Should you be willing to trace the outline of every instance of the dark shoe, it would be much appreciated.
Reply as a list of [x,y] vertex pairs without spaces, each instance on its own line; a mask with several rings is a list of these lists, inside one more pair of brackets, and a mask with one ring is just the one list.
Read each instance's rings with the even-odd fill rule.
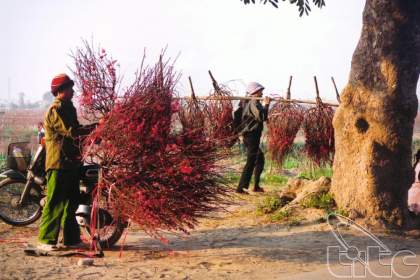
[[263,193],[264,191],[264,189],[260,187],[254,187],[253,191],[255,192],[259,192]]
[[245,191],[241,188],[237,188],[239,189],[236,189],[236,193],[241,194],[243,194],[248,195],[249,193]]

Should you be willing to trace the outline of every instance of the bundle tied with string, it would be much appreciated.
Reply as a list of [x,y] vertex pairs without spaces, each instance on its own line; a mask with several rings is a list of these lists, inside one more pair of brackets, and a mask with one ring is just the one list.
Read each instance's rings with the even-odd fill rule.
[[290,151],[293,145],[294,140],[301,126],[304,116],[305,110],[300,104],[279,101],[274,104],[269,113],[269,121],[267,125],[269,130],[268,137],[268,151],[273,161],[281,167],[285,157]]
[[180,99],[179,103],[178,119],[180,123],[183,130],[191,130],[189,131],[196,130],[205,133],[204,127],[205,127],[207,115],[208,115],[207,104],[203,101],[196,98],[194,93],[192,93],[191,98],[185,99]]
[[[199,218],[204,217],[217,210],[223,209],[227,202],[228,189],[222,176],[223,168],[217,164],[225,156],[203,132],[204,127],[199,128],[192,121],[181,120],[181,130],[174,129],[172,122],[180,107],[174,99],[174,88],[178,79],[173,70],[173,66],[161,60],[155,66],[143,68],[139,71],[134,82],[116,102],[111,111],[106,114],[103,121],[89,137],[85,147],[85,156],[92,156],[98,159],[101,165],[101,179],[98,185],[99,193],[107,193],[106,204],[114,217],[121,217],[138,225],[152,236],[162,238],[161,231],[181,231],[186,232],[197,224]],[[101,139],[100,143],[95,143],[96,139]]]
[[332,123],[334,112],[331,106],[324,104],[318,96],[316,106],[307,110],[303,122],[303,128],[306,140],[304,149],[308,157],[319,166],[323,164],[331,164],[333,160],[334,148],[334,131]]
[[225,86],[219,85],[209,70],[210,77],[212,81],[214,89],[212,93],[211,93],[207,102],[207,120],[206,125],[208,129],[209,136],[214,139],[217,143],[217,145],[223,148],[230,148],[234,145],[238,138],[233,125],[233,105],[231,100],[232,94],[231,90]]

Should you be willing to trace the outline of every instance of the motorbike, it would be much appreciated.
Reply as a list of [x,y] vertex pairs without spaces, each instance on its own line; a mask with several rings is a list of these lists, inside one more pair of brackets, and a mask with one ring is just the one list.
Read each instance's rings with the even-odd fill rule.
[[[45,163],[45,145],[40,144],[32,160],[31,151],[30,146],[28,142],[18,142],[9,144],[7,154],[7,166],[8,170],[0,173],[0,219],[6,223],[15,226],[25,226],[33,223],[41,217],[42,209],[45,204],[47,197]],[[91,226],[91,215],[94,189],[97,184],[100,169],[98,165],[94,164],[80,166],[80,203],[76,213],[76,219],[81,228],[82,234],[86,236],[89,241],[92,237],[92,229],[94,229],[94,238],[102,248],[108,248],[114,245],[119,240],[127,226],[128,223],[119,217],[113,217],[110,212],[106,210],[106,205],[97,209],[95,217],[95,226]]]

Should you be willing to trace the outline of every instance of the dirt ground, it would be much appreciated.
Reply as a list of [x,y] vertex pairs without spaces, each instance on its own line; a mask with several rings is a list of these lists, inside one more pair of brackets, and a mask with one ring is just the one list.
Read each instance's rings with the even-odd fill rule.
[[[310,280],[326,279],[327,266],[336,267],[340,265],[338,254],[327,254],[328,246],[339,246],[328,224],[319,220],[319,213],[315,212],[299,225],[293,226],[287,223],[279,224],[268,223],[264,218],[255,214],[255,201],[261,197],[253,194],[245,198],[237,197],[238,204],[231,207],[229,211],[212,218],[203,220],[197,228],[188,236],[166,235],[169,241],[169,245],[164,245],[146,235],[140,230],[133,228],[129,230],[122,251],[121,243],[111,250],[104,251],[105,257],[95,258],[92,266],[78,266],[79,257],[40,257],[26,256],[22,251],[28,244],[36,244],[37,224],[19,228],[0,223],[0,279],[210,279],[306,279],[305,274]],[[420,241],[396,235],[378,233],[379,238],[394,252],[401,250],[409,250],[417,254],[420,250]],[[366,246],[371,240],[362,233],[350,229],[345,232],[345,240],[354,247]],[[408,279],[420,279],[420,274]]]

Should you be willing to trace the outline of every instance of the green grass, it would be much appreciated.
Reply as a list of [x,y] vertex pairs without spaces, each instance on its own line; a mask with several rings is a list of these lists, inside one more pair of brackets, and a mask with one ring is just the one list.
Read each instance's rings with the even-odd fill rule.
[[419,148],[420,150],[420,139],[413,139],[412,146],[412,153],[413,157],[411,158],[414,158],[414,156],[416,153]]
[[329,211],[328,214],[338,214],[343,216],[348,217],[349,215],[348,211],[340,208],[332,211]]
[[300,178],[312,180],[316,180],[320,178],[321,177],[326,177],[331,178],[333,174],[332,167],[330,166],[325,166],[323,167],[310,167],[305,169],[299,173],[298,178]]
[[[264,171],[261,176],[261,184],[263,188],[266,185],[280,187],[285,185],[290,177],[281,174],[281,169],[286,170],[293,170],[292,173],[298,174],[298,178],[304,178],[312,180],[316,180],[323,176],[332,178],[332,169],[330,165],[318,167],[314,164],[303,153],[304,143],[295,143],[285,159],[281,168],[267,156]],[[234,146],[234,155],[230,160],[231,165],[238,165],[242,168],[246,161],[246,153],[240,150],[239,145]],[[239,171],[235,172],[230,172],[224,176],[230,184],[238,184],[241,173]],[[253,185],[253,181],[251,181],[251,186]]]
[[295,157],[287,155],[285,159],[282,166],[283,169],[294,169],[298,168],[301,164],[301,163],[300,159],[295,158]]
[[[294,169],[299,168],[303,165],[302,164],[306,159],[306,157],[303,152],[304,144],[305,143],[294,143],[293,146],[290,151],[285,157],[282,166],[283,169]],[[275,165],[277,164],[273,163],[271,163]]]
[[285,176],[280,175],[276,174],[268,174],[268,172],[264,172],[261,176],[261,183],[266,185],[281,186],[285,185],[289,179]]
[[271,215],[270,214],[269,219],[273,222],[279,222],[287,220],[292,214],[292,212],[289,208],[288,210],[279,210],[275,212]]
[[0,172],[1,172],[6,169],[6,155],[2,154],[0,154]]
[[[261,175],[260,185],[263,187],[269,185],[270,187],[274,187],[275,190],[279,187],[283,186],[287,183],[288,179],[287,177],[281,175],[273,174],[269,174],[265,172]],[[242,173],[229,172],[224,175],[224,177],[228,184],[236,186],[239,182],[241,174]],[[252,177],[250,184],[250,186],[253,186],[254,182],[254,178]]]
[[308,197],[301,202],[301,206],[305,208],[312,208],[323,209],[327,211],[327,212],[332,210],[335,205],[334,199],[330,193],[319,193],[321,194],[316,194]]
[[236,184],[238,183],[240,178],[240,174],[233,172],[229,172],[225,174],[224,177],[226,180],[228,184]]
[[[304,153],[304,143],[299,142],[293,144],[291,151],[287,154],[282,165],[282,170],[298,170],[298,177],[312,180],[316,180],[323,176],[332,178],[332,168],[330,165],[316,166]],[[277,167],[277,164],[268,159],[265,166],[269,166],[268,170],[273,168],[270,167]]]
[[281,200],[280,196],[277,194],[273,194],[275,195],[268,195],[263,198],[257,205],[256,214],[259,215],[269,214],[274,212],[278,209],[284,206],[285,202]]

